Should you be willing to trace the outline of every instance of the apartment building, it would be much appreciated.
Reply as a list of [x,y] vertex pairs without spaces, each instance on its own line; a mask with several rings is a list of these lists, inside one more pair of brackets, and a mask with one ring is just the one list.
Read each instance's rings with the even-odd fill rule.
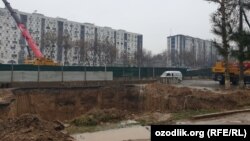
[[219,56],[218,53],[217,49],[213,45],[211,41],[205,40],[184,35],[174,35],[176,36],[171,36],[167,37],[168,42],[167,49],[169,54],[169,58],[168,62],[169,66],[180,67],[197,68],[206,67],[210,67],[215,63]]
[[[138,55],[142,48],[143,36],[140,34],[128,32],[124,30],[116,30],[109,27],[102,27],[89,23],[81,23],[72,21],[62,18],[51,18],[38,13],[27,13],[16,10],[22,21],[25,24],[31,35],[44,55],[64,65],[87,65],[91,66],[114,65],[122,66],[123,65],[136,66],[138,63]],[[7,9],[0,7],[0,63],[5,64],[11,63],[18,64],[22,64],[24,60],[29,54],[33,55],[22,36],[13,19]],[[111,61],[113,62],[103,60],[108,57],[103,50],[105,50],[104,47],[108,48],[112,47],[115,48],[115,54],[111,55],[116,58]],[[101,53],[97,51],[102,51]]]

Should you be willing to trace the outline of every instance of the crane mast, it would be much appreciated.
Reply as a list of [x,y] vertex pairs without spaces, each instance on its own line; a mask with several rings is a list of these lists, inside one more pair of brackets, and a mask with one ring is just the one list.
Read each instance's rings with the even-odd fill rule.
[[29,32],[25,26],[21,21],[20,17],[17,14],[13,9],[10,4],[7,0],[2,0],[4,3],[6,7],[17,24],[17,25],[21,32],[23,37],[24,37],[27,42],[29,46],[32,50],[36,58],[40,59],[44,57],[40,50],[39,49],[36,43],[33,39]]

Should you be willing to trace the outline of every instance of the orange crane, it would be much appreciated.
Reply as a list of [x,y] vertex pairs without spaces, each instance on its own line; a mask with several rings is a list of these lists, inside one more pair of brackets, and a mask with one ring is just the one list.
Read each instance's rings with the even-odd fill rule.
[[41,65],[50,65],[54,66],[59,65],[59,64],[55,62],[51,59],[47,58],[45,58],[41,51],[39,49],[36,43],[33,39],[31,35],[23,23],[22,23],[20,18],[10,5],[10,3],[6,0],[2,0],[8,10],[11,14],[11,15],[17,24],[17,25],[26,41],[33,52],[35,56],[35,58],[33,59],[29,58],[25,59],[24,63],[26,64]]

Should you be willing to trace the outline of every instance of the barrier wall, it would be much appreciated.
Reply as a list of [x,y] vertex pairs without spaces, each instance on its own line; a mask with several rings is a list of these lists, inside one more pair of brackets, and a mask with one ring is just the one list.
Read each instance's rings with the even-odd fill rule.
[[99,71],[91,72],[87,72],[81,71],[83,72],[73,71],[68,72],[58,71],[0,71],[0,82],[55,82],[59,81],[63,82],[72,81],[96,81],[109,80],[113,80],[113,72],[105,72]]

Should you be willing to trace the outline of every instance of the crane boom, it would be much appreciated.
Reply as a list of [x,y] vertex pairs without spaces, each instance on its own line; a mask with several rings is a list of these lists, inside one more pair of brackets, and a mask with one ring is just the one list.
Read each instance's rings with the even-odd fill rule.
[[39,49],[36,43],[33,39],[29,32],[25,26],[21,21],[21,20],[17,14],[13,9],[10,4],[7,0],[2,0],[4,3],[6,7],[11,14],[11,15],[14,19],[17,24],[18,27],[22,33],[22,37],[23,36],[34,53],[35,57],[39,59],[44,57],[43,56],[43,55]]

